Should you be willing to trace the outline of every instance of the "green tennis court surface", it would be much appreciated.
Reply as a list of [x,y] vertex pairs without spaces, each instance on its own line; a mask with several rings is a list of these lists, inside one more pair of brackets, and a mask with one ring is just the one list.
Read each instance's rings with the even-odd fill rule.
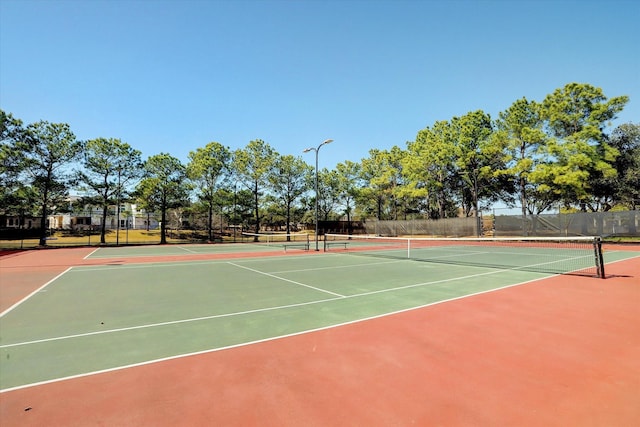
[[[225,348],[361,320],[540,279],[550,274],[524,268],[452,264],[380,257],[354,256],[339,251],[331,253],[307,253],[296,256],[275,256],[238,259],[73,267],[2,316],[0,388],[6,390],[26,385],[128,366],[173,357]],[[140,247],[99,249],[90,258],[127,258],[133,261],[140,256],[176,255],[197,253],[236,252],[248,245],[196,245],[180,247]],[[610,251],[604,253],[606,262],[638,257],[638,252]],[[249,245],[254,251],[262,246]],[[585,276],[584,280],[602,280]]]

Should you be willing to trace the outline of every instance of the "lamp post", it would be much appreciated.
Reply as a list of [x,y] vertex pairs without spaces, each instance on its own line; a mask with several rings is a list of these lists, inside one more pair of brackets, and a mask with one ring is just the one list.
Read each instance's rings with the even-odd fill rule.
[[303,152],[306,153],[311,151],[315,151],[315,250],[319,252],[318,241],[318,232],[319,234],[318,225],[318,154],[321,147],[332,142],[332,139],[327,139],[320,144],[316,147],[311,147],[304,150]]

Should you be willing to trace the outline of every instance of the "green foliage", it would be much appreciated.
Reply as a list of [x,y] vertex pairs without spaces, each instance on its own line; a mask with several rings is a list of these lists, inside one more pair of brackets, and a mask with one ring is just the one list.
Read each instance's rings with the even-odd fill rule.
[[178,159],[166,153],[160,153],[160,154],[149,157],[144,165],[146,174],[136,189],[141,199],[145,200],[145,206],[151,207],[160,210],[161,216],[161,243],[165,245],[166,241],[167,214],[169,209],[174,208],[178,208],[189,204],[188,197],[191,187],[186,178],[186,168]]
[[287,233],[291,232],[290,226],[293,221],[294,205],[296,201],[309,189],[308,184],[309,178],[313,173],[313,168],[307,164],[299,157],[295,157],[291,155],[275,156],[273,166],[273,170],[269,177],[269,182],[275,198],[278,201],[277,206],[283,206],[285,228]]
[[455,153],[456,139],[449,121],[437,121],[432,128],[428,127],[419,131],[415,141],[407,144],[408,154],[404,159],[404,171],[408,181],[407,187],[412,197],[425,199],[429,217],[444,218],[448,216],[447,208],[451,203],[454,197],[452,193],[453,185],[453,176],[455,169]]
[[57,206],[61,206],[65,204],[68,197],[68,191],[73,181],[68,169],[72,162],[80,156],[83,144],[76,139],[68,124],[40,121],[26,127],[24,135],[24,142],[19,145],[24,149],[23,172],[38,201],[41,226],[40,245],[46,245],[46,221],[49,212]]
[[132,148],[129,144],[125,143],[118,139],[110,138],[98,138],[87,141],[84,147],[84,169],[78,172],[78,181],[84,186],[88,203],[98,205],[102,210],[101,233],[101,243],[106,243],[106,224],[109,205],[116,204],[119,211],[120,201],[125,199],[128,193],[129,187],[132,182],[141,176],[142,172],[141,152]]
[[531,174],[531,179],[542,189],[548,193],[552,194],[566,206],[577,204],[584,211],[592,199],[593,187],[598,181],[615,178],[617,172],[611,163],[619,156],[619,151],[607,143],[607,137],[604,131],[609,120],[614,119],[628,101],[628,97],[622,96],[607,100],[601,89],[587,84],[571,83],[547,96],[542,104],[541,116],[546,122],[550,137],[544,148],[545,162]]
[[217,142],[210,142],[203,148],[199,148],[195,151],[189,153],[189,162],[186,169],[187,175],[196,185],[199,199],[204,203],[208,216],[207,226],[209,241],[213,240],[213,214],[215,205],[222,206],[220,202],[216,203],[216,193],[219,189],[220,181],[229,173],[228,166],[231,157],[231,153],[228,148]]
[[2,197],[9,191],[13,184],[17,183],[20,173],[24,167],[25,133],[22,122],[0,109],[0,201],[2,201]]
[[503,172],[506,168],[506,164],[509,159],[505,139],[494,138],[494,129],[490,116],[479,109],[460,117],[454,117],[451,123],[456,143],[454,148],[456,173],[462,195],[462,203],[465,214],[469,215],[471,209],[478,217],[481,200],[487,200],[493,202],[513,192],[511,186],[512,182],[504,177]]
[[277,154],[270,145],[262,140],[258,139],[249,142],[246,148],[237,150],[233,154],[232,162],[235,175],[241,184],[252,193],[254,204],[253,204],[255,223],[255,233],[260,232],[260,214],[261,198],[266,190],[269,177],[272,172],[275,160]]
[[25,162],[24,154],[25,150],[24,144],[25,132],[22,122],[0,109],[0,213],[17,214],[22,215],[36,211],[34,210],[34,202],[31,197],[25,197],[22,190],[26,185],[20,181],[20,174],[24,168]]
[[187,166],[187,176],[196,183],[205,200],[209,199],[219,182],[229,171],[227,166],[231,157],[231,153],[228,148],[217,142],[210,142],[205,146],[189,153],[189,162]]
[[397,219],[401,210],[406,214],[407,194],[404,190],[403,160],[407,152],[394,145],[391,150],[383,150],[373,149],[369,151],[370,157],[362,160],[361,176],[366,186],[361,193],[360,201],[368,204],[363,210],[370,214],[374,214],[377,219]]
[[334,214],[340,202],[340,179],[336,170],[330,170],[324,168],[318,172],[318,202],[319,220],[326,221],[336,219],[332,214]]
[[530,174],[544,158],[540,153],[547,139],[546,135],[543,130],[543,121],[541,117],[541,107],[539,103],[522,98],[516,101],[506,111],[502,112],[496,124],[497,130],[494,137],[506,150],[506,169],[499,172],[511,178],[519,193],[520,204],[524,217],[527,213],[537,213],[549,207],[550,200],[538,192],[535,185],[530,181]]
[[361,181],[361,165],[357,163],[348,160],[337,164],[336,168],[338,183],[337,181],[338,187],[337,191],[339,196],[339,205],[342,206],[344,215],[346,215],[348,223],[350,228],[353,213],[356,201],[359,195],[362,184]]
[[[494,120],[481,110],[437,122],[419,131],[414,141],[407,142],[404,150],[395,145],[390,149],[371,148],[368,157],[358,162],[345,161],[332,170],[318,170],[318,208],[323,219],[358,218],[398,219],[416,216],[441,218],[475,213],[500,200],[512,206],[518,199],[524,214],[541,213],[553,205],[562,205],[564,209],[599,210],[617,209],[621,206],[636,209],[640,199],[640,125],[628,123],[610,131],[611,123],[628,102],[626,95],[608,99],[601,89],[588,84],[570,83],[546,96],[542,102],[519,98]],[[203,214],[207,213],[207,228],[212,239],[214,220],[254,226],[260,232],[261,221],[289,225],[298,221],[312,222],[316,198],[314,169],[297,156],[279,154],[261,139],[250,141],[246,147],[233,151],[217,142],[211,142],[189,153],[187,166],[166,153],[150,157],[141,169],[140,152],[117,139],[97,138],[83,143],[76,140],[68,125],[40,122],[25,126],[10,114],[0,110],[0,215],[24,216],[40,214],[42,225],[53,208],[59,212],[69,205],[68,194],[75,182],[86,195],[81,202],[101,206],[104,217],[117,201],[134,195],[140,208],[148,212],[161,211],[163,232],[169,221],[204,224]],[[80,170],[71,175],[70,170],[84,148]],[[141,170],[146,172],[133,195],[129,187],[139,178]]]
[[602,198],[608,195],[614,195],[608,205],[613,205],[617,200],[627,208],[635,210],[640,204],[640,124],[635,124],[627,123],[619,126],[614,130],[609,140],[611,147],[617,150],[620,154],[611,164],[618,174],[613,178],[604,178],[598,184],[600,185],[593,184],[594,189],[594,193]]
[[601,89],[588,84],[570,83],[548,95],[542,103],[542,116],[546,120],[551,136],[561,139],[573,136],[589,142],[601,141],[605,139],[603,131],[608,121],[613,120],[624,107],[628,101],[628,96],[620,96],[607,100]]

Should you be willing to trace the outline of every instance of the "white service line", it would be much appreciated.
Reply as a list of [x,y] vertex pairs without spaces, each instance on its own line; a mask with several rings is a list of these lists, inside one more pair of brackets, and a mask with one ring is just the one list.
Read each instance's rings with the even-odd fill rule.
[[284,278],[271,274],[237,264],[232,262],[228,262],[228,264],[257,273],[263,275],[294,284],[316,290],[321,292],[340,297],[344,298],[345,295],[340,294],[316,287],[299,282]]
[[54,281],[72,269],[71,266],[64,271],[59,274],[31,293],[7,309],[0,313],[0,318],[2,317],[27,300],[47,286]]
[[10,344],[0,345],[0,349],[36,344],[47,342],[57,341],[105,334],[152,328],[171,325],[202,321],[228,317],[238,316],[269,311],[272,311],[321,303],[337,299],[339,298],[328,298],[326,299],[307,302],[278,306],[236,312],[184,319],[156,323],[98,331],[77,334],[29,341],[19,342]]
[[[546,279],[549,277],[543,277],[526,281],[497,288],[451,298],[444,300],[432,302],[417,306],[376,315],[312,329],[252,341],[244,343],[235,344],[222,347],[181,354],[125,365],[59,378],[28,384],[13,387],[5,389],[0,389],[0,394],[41,385],[90,376],[110,372],[162,362],[197,355],[211,353],[234,348],[242,347],[265,342],[326,330],[363,322],[370,320],[428,307],[462,299],[469,298],[478,295],[489,293]],[[309,304],[309,303],[298,304],[300,305]],[[322,301],[311,302],[317,303]]]
[[273,274],[293,273],[300,272],[316,271],[325,270],[332,270],[363,267],[383,265],[384,264],[388,264],[403,263],[408,260],[403,258],[401,259],[396,259],[391,261],[379,262],[372,262],[346,265],[338,266],[314,267],[302,269],[288,270],[277,271],[270,273]]
[[100,250],[99,246],[98,248],[97,248],[85,256],[83,259],[85,259],[85,260],[92,256],[92,255]]

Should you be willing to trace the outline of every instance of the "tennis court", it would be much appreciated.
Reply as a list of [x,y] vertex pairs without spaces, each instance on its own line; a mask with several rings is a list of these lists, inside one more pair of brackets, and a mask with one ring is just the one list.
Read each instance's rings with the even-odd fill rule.
[[[333,241],[337,246],[326,252],[309,251],[303,242],[273,242],[250,244],[156,246],[38,251],[1,258],[2,288],[0,397],[2,425],[32,425],[71,415],[57,415],[39,394],[112,376],[143,372],[142,391],[119,389],[132,402],[172,384],[169,364],[191,361],[180,375],[185,380],[197,365],[200,373],[217,378],[204,394],[213,393],[218,403],[225,393],[211,390],[245,390],[249,397],[257,391],[246,391],[270,373],[245,361],[259,353],[270,364],[287,359],[291,370],[300,374],[281,383],[287,369],[276,367],[278,393],[314,394],[302,383],[317,384],[317,374],[331,385],[336,373],[347,383],[361,388],[389,380],[383,368],[366,378],[356,368],[363,360],[349,360],[354,354],[379,367],[394,361],[385,359],[388,344],[400,340],[394,347],[415,363],[427,363],[416,370],[422,373],[433,354],[425,338],[443,339],[449,333],[452,347],[460,338],[455,325],[466,318],[476,319],[478,326],[489,320],[502,324],[546,312],[564,298],[577,301],[589,294],[585,304],[597,304],[610,297],[624,300],[609,302],[613,311],[627,322],[617,338],[605,336],[606,327],[594,340],[626,339],[627,347],[618,349],[627,358],[640,352],[636,338],[629,344],[629,336],[639,331],[638,314],[625,309],[638,295],[640,254],[635,247],[604,248],[607,279],[598,279],[592,249],[570,250],[528,245],[514,257],[515,248],[484,248],[468,244],[454,255],[450,244],[431,259],[416,254],[434,252],[434,246],[411,249],[420,261],[395,254],[406,249],[376,245],[377,253],[365,253],[363,243]],[[279,407],[276,397],[265,391],[266,407],[237,395],[232,414],[215,405],[217,411],[204,410],[210,423],[245,424],[257,413],[276,413],[272,421],[262,419],[261,425],[329,425],[327,415],[313,415],[327,409],[299,406],[296,410]],[[91,409],[117,424],[158,423],[146,410],[158,410],[158,401],[141,412],[110,408],[114,398],[105,391],[104,410]],[[331,366],[315,367],[311,379],[302,374],[315,359],[317,346],[339,333],[373,326],[365,335],[331,344]],[[338,400],[353,399],[348,406],[364,405],[349,424],[387,425],[393,420],[380,413],[375,420],[362,413],[367,404],[359,401],[358,392],[351,396],[338,395]],[[470,336],[459,342],[471,354],[450,354],[459,363],[473,363],[477,356],[492,351],[480,344],[467,348],[478,337]],[[416,348],[415,321],[397,321],[404,316],[430,316],[444,309],[458,312],[447,321],[439,318],[418,321],[421,345]],[[278,347],[264,356],[265,347],[287,346],[313,336],[316,348],[302,345],[304,355],[296,344],[285,358]],[[604,314],[574,308],[565,299],[563,305],[574,321]],[[525,294],[543,290],[559,299],[540,307]],[[233,358],[234,354],[246,362],[232,367],[228,359],[206,366],[194,361],[200,357]],[[550,318],[531,329],[537,334],[555,327],[565,319]],[[434,393],[426,380],[418,390],[394,389],[394,394]],[[385,321],[400,329],[380,343]],[[621,390],[640,385],[637,368]],[[508,295],[509,304],[488,309],[482,304],[493,304]],[[394,414],[401,423],[424,413]],[[638,402],[637,394],[618,401],[618,406]],[[190,391],[172,399],[188,406]],[[88,412],[78,424],[94,424],[97,420]],[[338,349],[362,340],[361,346],[346,353]],[[196,404],[205,405],[203,391],[193,392]],[[191,424],[184,420],[165,418],[161,424]],[[241,380],[232,376],[248,370],[254,374]],[[634,418],[639,412],[630,408],[621,414]],[[92,389],[77,393],[99,395],[99,391]],[[583,331],[587,342],[592,331]],[[541,258],[552,251],[552,259]]]

